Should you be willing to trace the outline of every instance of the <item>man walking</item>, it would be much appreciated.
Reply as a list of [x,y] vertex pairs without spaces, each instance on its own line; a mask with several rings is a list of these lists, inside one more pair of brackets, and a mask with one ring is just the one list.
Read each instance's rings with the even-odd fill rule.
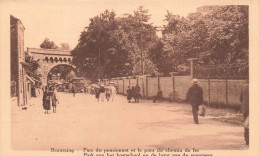
[[[245,121],[249,116],[249,87],[248,80],[247,82],[243,87],[241,91],[240,99],[241,105],[241,110],[243,114],[244,118]],[[246,145],[249,145],[249,127],[245,127],[244,130],[244,135],[246,143]]]
[[190,87],[188,91],[186,96],[186,100],[191,103],[193,116],[194,120],[195,125],[196,124],[199,124],[198,118],[198,114],[199,104],[200,106],[203,102],[203,91],[201,87],[197,85],[199,84],[199,83],[198,79],[193,79],[192,81],[193,85],[194,86]]

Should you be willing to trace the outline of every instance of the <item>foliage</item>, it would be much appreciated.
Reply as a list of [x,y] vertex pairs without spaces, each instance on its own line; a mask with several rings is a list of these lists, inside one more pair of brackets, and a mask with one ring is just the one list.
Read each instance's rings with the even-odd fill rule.
[[187,58],[199,58],[199,65],[233,64],[238,64],[246,65],[248,69],[248,6],[236,6],[206,6],[198,8],[196,13],[189,14],[186,18],[167,12],[164,20],[168,23],[164,26],[163,37],[151,50],[151,57],[160,70],[166,73],[173,71],[180,71],[180,66],[188,66]]
[[26,73],[27,75],[36,79],[39,80],[39,74],[38,76],[36,72],[37,70],[40,66],[39,64],[39,60],[34,60],[30,55],[29,56],[27,52],[25,52],[25,61],[27,65],[26,68]]
[[[248,6],[233,6],[206,6],[198,8],[196,13],[191,13],[186,17],[182,17],[175,15],[168,11],[165,16],[166,26],[165,24],[160,40],[156,35],[156,28],[149,22],[151,17],[146,9],[141,6],[136,9],[133,14],[126,14],[117,18],[115,12],[107,10],[100,14],[90,19],[90,23],[83,31],[80,36],[78,45],[72,50],[73,62],[80,73],[84,73],[83,76],[93,79],[102,78],[107,78],[142,74],[142,60],[144,67],[144,74],[161,73],[167,74],[173,72],[187,73],[189,70],[189,63],[186,59],[193,58],[199,58],[198,64],[199,66],[223,64],[230,66],[234,64],[242,65],[231,74],[235,75],[243,71],[242,76],[248,68]],[[208,73],[207,68],[200,72]]]
[[70,47],[68,43],[61,43],[61,48],[59,49],[66,50],[70,50]]
[[57,46],[56,45],[53,41],[51,41],[47,38],[44,39],[44,40],[40,45],[41,48],[48,49],[55,49],[59,47]]
[[74,71],[70,71],[66,76],[66,80],[69,81],[70,81],[74,78],[76,78],[76,75]]
[[109,78],[123,76],[142,74],[141,69],[141,49],[145,66],[145,74],[151,73],[156,71],[156,67],[150,59],[148,53],[151,46],[157,38],[154,31],[152,24],[146,23],[150,20],[150,15],[148,15],[148,10],[144,10],[143,7],[139,7],[134,13],[134,15],[126,14],[122,17],[116,17],[115,12],[106,10],[101,14],[90,19],[90,25],[81,33],[78,45],[72,50],[73,62],[79,70],[79,73],[85,73],[81,76],[84,76],[94,80],[98,78]]
[[[56,66],[52,69],[51,70],[49,73],[51,75],[57,75],[59,74],[61,79],[62,79],[66,80],[68,75],[72,73],[73,69],[72,67],[65,65],[60,65]],[[74,74],[75,76],[75,73]]]

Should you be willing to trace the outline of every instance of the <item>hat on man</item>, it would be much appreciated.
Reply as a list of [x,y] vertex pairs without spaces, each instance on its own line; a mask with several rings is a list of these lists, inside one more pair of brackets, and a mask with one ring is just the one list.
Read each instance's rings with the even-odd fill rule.
[[191,82],[194,84],[198,84],[199,82],[199,80],[197,79],[193,79]]

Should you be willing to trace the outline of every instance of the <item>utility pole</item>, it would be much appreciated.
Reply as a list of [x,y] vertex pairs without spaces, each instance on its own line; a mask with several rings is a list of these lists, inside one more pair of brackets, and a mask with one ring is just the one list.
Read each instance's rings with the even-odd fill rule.
[[[141,40],[141,42],[140,42],[140,47],[141,47],[141,70],[142,70],[142,75],[144,75],[144,62],[143,62],[142,30],[140,31],[140,40]],[[142,28],[141,28],[142,29]]]
[[144,68],[143,55],[143,47],[142,43],[143,39],[142,40],[143,37],[142,36],[143,34],[142,33],[143,27],[141,22],[139,18],[139,23],[141,27],[141,29],[139,33],[140,33],[140,43],[141,57],[141,67],[142,75],[144,75]]
[[[142,74],[143,76],[145,72],[144,69],[145,69],[144,66],[143,51],[143,44],[142,43],[143,39],[143,35],[142,30],[143,32],[143,26],[141,22],[140,21],[139,19],[139,24],[141,25],[140,38],[140,43],[141,57],[141,66]],[[163,27],[155,27],[155,31],[163,31],[162,28]]]
[[[98,76],[100,80],[101,74],[101,65],[100,60],[101,56],[100,51],[100,47],[101,39],[99,39],[99,45],[98,43],[99,47],[98,46],[99,50],[98,48],[99,52],[99,67],[98,68],[99,72],[99,76]],[[100,37],[100,33],[99,31],[99,35]]]

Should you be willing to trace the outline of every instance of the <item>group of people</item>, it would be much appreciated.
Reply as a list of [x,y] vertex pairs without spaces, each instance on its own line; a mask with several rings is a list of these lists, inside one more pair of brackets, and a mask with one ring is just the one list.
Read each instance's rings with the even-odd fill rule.
[[45,114],[49,114],[49,110],[51,110],[51,105],[53,108],[53,113],[56,113],[56,109],[57,103],[59,103],[57,95],[57,90],[55,86],[51,86],[47,85],[44,89],[43,87],[43,100],[42,98],[43,103],[43,107],[45,111]]
[[130,104],[132,99],[133,98],[135,102],[139,102],[140,96],[141,96],[140,92],[141,90],[139,85],[137,83],[135,87],[134,85],[132,88],[129,86],[128,85],[127,94],[127,99]]
[[117,90],[113,83],[108,84],[110,85],[105,86],[104,84],[99,84],[101,85],[94,86],[94,90],[95,96],[98,101],[99,103],[99,101],[104,102],[106,100],[107,102],[111,100],[113,102],[115,98],[117,91]]

